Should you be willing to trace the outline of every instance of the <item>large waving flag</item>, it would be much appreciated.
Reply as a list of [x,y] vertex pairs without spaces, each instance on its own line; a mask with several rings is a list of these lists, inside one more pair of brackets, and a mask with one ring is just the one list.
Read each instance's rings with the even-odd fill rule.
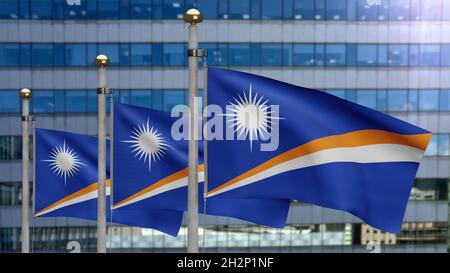
[[225,120],[223,130],[230,130],[238,140],[230,141],[213,140],[209,142],[210,178],[209,196],[228,198],[288,198],[349,212],[377,228],[392,232],[399,232],[410,193],[418,167],[431,136],[430,132],[384,114],[344,100],[320,91],[303,88],[256,75],[223,69],[209,68],[208,89],[208,104],[218,104],[223,110],[227,104],[229,109],[222,116]]
[[[188,141],[181,139],[173,139],[171,129],[174,122],[180,121],[178,117],[171,117],[170,113],[129,105],[114,103],[114,150],[115,156],[114,161],[114,208],[141,209],[168,209],[187,212],[188,153]],[[290,200],[274,199],[223,199],[209,198],[206,203],[206,214],[227,216],[275,227],[283,227],[286,221]],[[199,212],[204,213],[203,190],[203,164],[199,164]],[[202,161],[202,152],[199,152],[199,160]]]
[[[35,198],[35,217],[56,217],[61,216],[78,218],[90,220],[97,220],[97,192],[98,188],[97,177],[97,163],[98,159],[97,148],[97,138],[66,132],[42,129],[36,129],[36,157],[35,161],[36,167]],[[153,228],[174,236],[178,234],[182,221],[183,213],[171,210],[129,210],[125,208],[113,211],[113,223]],[[109,167],[109,148],[107,154],[107,196],[110,192]],[[109,200],[108,196],[107,201],[107,219],[110,219]]]

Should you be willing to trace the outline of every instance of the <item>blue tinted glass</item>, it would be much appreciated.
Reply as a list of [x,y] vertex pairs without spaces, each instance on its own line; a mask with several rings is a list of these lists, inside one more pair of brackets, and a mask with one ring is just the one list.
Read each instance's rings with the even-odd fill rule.
[[249,44],[230,44],[229,49],[229,55],[230,59],[229,61],[229,65],[234,66],[248,66],[250,63],[250,56],[249,52],[250,48]]
[[134,66],[148,66],[152,64],[152,48],[150,44],[131,44],[131,65]]
[[73,5],[68,5],[66,1],[64,0],[65,10],[65,18],[68,19],[82,19],[86,18],[87,14],[87,3],[85,2],[94,2],[96,5],[96,1],[79,1],[79,4],[75,4],[75,0]]
[[295,0],[294,3],[294,18],[298,20],[313,20],[314,18],[314,0]]
[[224,66],[228,65],[228,46],[225,44],[218,44],[218,48],[217,63],[219,65]]
[[294,65],[297,66],[313,66],[315,62],[314,55],[314,45],[312,44],[295,44],[294,46],[293,53],[293,57]]
[[49,113],[54,112],[55,105],[54,100],[54,92],[52,91],[47,91],[40,90],[33,92],[32,103],[33,112],[36,113]]
[[437,134],[433,134],[428,145],[426,150],[425,153],[426,156],[437,156],[438,154],[438,136]]
[[[87,112],[94,113],[92,112],[97,112],[97,96],[96,92],[87,92]],[[107,103],[107,109],[109,105],[108,104],[110,103]]]
[[325,14],[325,0],[316,0],[315,13],[315,19],[317,20],[321,20],[326,19]]
[[419,64],[419,45],[410,45],[409,52],[409,66],[418,66]]
[[357,0],[347,0],[347,20],[356,20],[357,14]]
[[408,92],[405,90],[389,90],[388,93],[388,110],[391,111],[407,111],[408,109]]
[[283,50],[282,54],[283,58],[283,65],[290,66],[294,65],[293,64],[293,45],[291,44],[283,44]]
[[19,44],[0,44],[0,66],[19,66],[20,62]]
[[408,21],[410,18],[410,0],[396,0],[390,2],[389,16],[390,20],[395,21]]
[[450,111],[450,90],[441,90],[440,93],[440,97],[439,99],[440,105],[439,107],[441,111]]
[[65,62],[67,66],[85,66],[86,64],[86,45],[84,44],[66,44],[65,51]]
[[324,66],[325,62],[325,45],[321,44],[316,44],[315,47],[315,64],[318,66]]
[[175,106],[179,104],[184,104],[185,102],[186,92],[182,90],[167,90],[165,91],[164,92],[164,111],[171,111],[171,109]]
[[64,53],[65,47],[64,49],[64,44],[54,44],[53,47],[53,57],[54,65],[57,66],[63,66],[66,64],[64,63],[65,59]]
[[294,9],[293,11],[294,5],[294,0],[284,0],[283,3],[283,18],[286,19],[293,19],[293,17]]
[[52,11],[52,0],[32,0],[31,2],[30,0],[31,6],[31,18],[34,19],[52,19],[53,16]]
[[408,99],[408,111],[417,111],[418,109],[418,94],[417,90],[409,90]]
[[130,91],[128,90],[120,90],[119,99],[118,101],[121,103],[130,103]]
[[439,65],[440,57],[440,46],[438,45],[420,45],[420,65],[423,66],[437,66]]
[[119,17],[119,0],[97,0],[98,2],[98,19],[118,19]]
[[162,19],[163,17],[163,0],[153,0],[152,3],[152,19]]
[[346,57],[346,47],[344,44],[340,45],[332,44],[327,44],[326,47],[326,65],[328,66],[345,65]]
[[98,54],[97,48],[97,44],[87,44],[87,62],[88,66],[94,64],[94,61],[95,59]]
[[410,10],[411,8],[410,15],[410,20],[420,20],[420,11],[421,7],[420,6],[421,2],[420,1],[422,0],[410,0],[410,6],[411,4]]
[[[372,20],[377,20],[377,8],[378,8],[376,4],[368,4],[368,1],[366,0],[358,0],[358,19],[361,20],[369,20],[374,21]],[[371,3],[374,1],[370,2]]]
[[97,1],[87,1],[86,4],[86,8],[87,12],[86,17],[88,19],[97,19]]
[[357,44],[357,64],[361,66],[376,66],[377,64],[377,46],[375,45],[363,45],[359,44],[358,46]]
[[388,20],[389,18],[389,0],[377,0],[379,1],[378,8],[378,20],[381,21]]
[[32,65],[35,66],[52,66],[53,64],[53,45],[51,44],[32,44]]
[[219,1],[218,4],[218,19],[228,19],[228,1]]
[[16,113],[20,111],[20,103],[19,96],[17,96],[17,91],[6,91],[2,90],[1,92],[0,90],[0,113]]
[[131,58],[130,48],[129,44],[120,44],[119,47],[119,62],[121,66],[126,66],[130,65],[130,56]]
[[152,105],[152,109],[159,110],[164,110],[163,99],[164,99],[163,92],[162,90],[153,90],[152,93],[152,101],[153,99]]
[[262,19],[281,19],[282,17],[282,1],[265,0],[261,0],[262,12]]
[[450,151],[449,152],[450,136],[447,134],[439,134],[438,137],[438,155],[441,156],[448,156]]
[[389,45],[388,60],[389,65],[392,66],[407,66],[408,64],[408,45]]
[[229,19],[250,19],[250,0],[229,0]]
[[[120,0],[119,7],[119,18],[122,19],[129,19],[130,17],[131,10],[130,1],[132,0]],[[148,17],[147,19],[149,19]]]
[[199,46],[199,48],[203,48],[207,50],[208,54],[206,58],[207,58],[207,63],[210,65],[216,65],[217,63],[217,58],[218,54],[217,45],[216,43],[200,43]]
[[251,47],[250,53],[251,55],[251,65],[254,66],[260,66],[261,64],[261,44],[252,44],[250,45]]
[[345,99],[345,90],[326,90],[327,93],[340,98]]
[[356,66],[357,52],[357,48],[356,44],[347,44],[346,51],[346,65],[349,66]]
[[357,103],[364,106],[374,109],[376,109],[377,96],[375,90],[359,90],[357,93]]
[[131,90],[130,94],[131,96],[131,104],[138,106],[150,108],[152,104],[151,90]]
[[104,54],[108,56],[112,65],[118,65],[119,63],[119,49],[118,44],[98,44],[98,54]]
[[376,110],[380,111],[384,111],[383,112],[387,110],[387,91],[385,90],[378,90],[377,93],[377,106]]
[[30,1],[28,0],[19,0],[19,17],[23,19],[29,19],[30,17]]
[[150,19],[151,17],[152,9],[152,5],[151,0],[131,0],[130,5],[131,8],[130,15],[132,19]]
[[[441,20],[442,18],[442,0],[422,0],[421,9],[421,19],[426,21],[431,20]],[[444,0],[447,1],[449,0]]]
[[388,49],[387,45],[384,45],[380,44],[379,46],[378,44],[378,49],[377,64],[380,66],[386,66],[388,63]]
[[441,65],[444,66],[450,66],[450,45],[441,45]]
[[20,65],[23,66],[30,66],[31,64],[31,48],[30,44],[20,44],[20,51],[21,56],[20,57]]
[[65,103],[67,112],[86,112],[86,91],[82,90],[75,90],[71,91],[66,91],[66,99]]
[[163,13],[164,15],[164,19],[182,19],[184,11],[184,5],[183,0],[164,0],[164,9]]
[[9,18],[13,19],[17,19],[19,15],[18,5],[18,1],[16,0],[4,0],[0,1],[0,18],[3,19],[9,19]]
[[277,66],[282,65],[282,48],[281,44],[262,44],[261,49],[262,54],[261,65],[264,66]]
[[437,90],[421,90],[419,93],[419,111],[437,111],[439,108],[439,94]]
[[201,10],[205,19],[217,19],[217,0],[197,0],[197,4],[200,11]]
[[251,18],[254,19],[260,19],[261,17],[261,4],[260,0],[251,0]]
[[55,101],[54,111],[60,113],[65,112],[65,96],[66,92],[64,91],[54,91],[54,103]]
[[180,66],[185,64],[185,48],[183,44],[163,44],[163,56],[164,65],[169,65]]
[[328,0],[326,2],[326,10],[327,8],[326,16],[327,20],[345,20],[346,18],[346,6],[344,1]]
[[152,47],[152,61],[153,65],[163,65],[163,45],[159,43],[157,44],[153,44]]
[[445,21],[449,21],[450,19],[450,1],[443,1],[443,6],[442,11],[443,9],[443,13],[442,17],[443,16],[442,20]]
[[357,100],[357,92],[354,90],[346,90],[346,100],[353,102],[356,102]]

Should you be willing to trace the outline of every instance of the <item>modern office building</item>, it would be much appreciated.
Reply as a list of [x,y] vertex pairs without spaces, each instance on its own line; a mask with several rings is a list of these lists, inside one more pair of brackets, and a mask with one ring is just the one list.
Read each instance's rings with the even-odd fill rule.
[[[287,228],[272,229],[222,217],[200,218],[200,247],[205,246],[207,251],[280,252],[369,252],[372,246],[379,243],[382,252],[447,252],[448,195],[450,128],[450,1],[444,0],[149,0],[0,0],[0,252],[20,252],[21,138],[19,88],[32,87],[31,112],[37,117],[36,126],[91,135],[96,135],[96,101],[97,71],[92,62],[97,53],[107,54],[112,61],[107,73],[107,85],[113,89],[117,101],[166,110],[177,104],[186,103],[187,75],[187,26],[181,18],[186,9],[196,6],[204,15],[205,21],[199,25],[200,48],[208,49],[207,63],[211,66],[222,66],[267,76],[297,85],[318,89],[395,116],[432,131],[434,135],[417,176],[400,234],[388,234],[372,229],[349,214],[296,202],[290,210]],[[31,222],[33,251],[65,252],[68,241],[80,241],[82,251],[96,251],[96,222],[64,218],[39,218]],[[176,239],[149,229],[114,226],[109,229],[111,237],[108,243],[114,251],[172,252],[185,250],[187,242],[185,227]]]

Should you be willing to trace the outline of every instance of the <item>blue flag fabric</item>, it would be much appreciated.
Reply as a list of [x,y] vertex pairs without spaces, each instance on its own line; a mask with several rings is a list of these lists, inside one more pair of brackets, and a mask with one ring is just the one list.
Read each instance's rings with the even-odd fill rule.
[[[97,164],[98,160],[97,147],[97,138],[66,132],[43,129],[36,129],[36,153],[35,212],[34,217],[71,217],[97,221]],[[129,210],[125,208],[113,211],[113,223],[152,228],[176,237],[181,226],[183,214],[177,211],[169,210]],[[107,146],[107,196],[110,191],[109,170],[109,140]],[[107,219],[110,220],[110,198],[107,197]]]
[[[114,150],[115,154],[114,171],[114,208],[141,209],[167,209],[181,211],[187,211],[188,151],[188,140],[174,139],[171,132],[172,124],[180,121],[178,117],[171,117],[171,113],[130,105],[114,103]],[[267,200],[251,198],[243,199],[238,198],[224,199],[209,198],[206,204],[206,213],[212,215],[227,216],[249,221],[255,223],[275,227],[284,227],[289,209],[290,200],[286,200],[272,198]],[[199,212],[204,213],[203,190],[203,165],[201,145],[200,144],[199,162]]]
[[231,141],[214,140],[209,142],[210,178],[209,196],[228,198],[289,198],[351,213],[374,227],[391,232],[400,232],[406,206],[418,167],[431,136],[428,131],[381,113],[320,91],[303,88],[260,76],[225,69],[209,68],[208,89],[208,104],[215,104],[228,109],[223,115],[224,130],[229,130],[239,140]]

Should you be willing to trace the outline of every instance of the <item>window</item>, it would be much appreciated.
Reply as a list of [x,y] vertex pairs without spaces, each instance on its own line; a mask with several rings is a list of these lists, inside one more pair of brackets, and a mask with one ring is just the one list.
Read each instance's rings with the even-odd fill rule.
[[152,109],[161,110],[161,111],[164,110],[164,105],[163,101],[164,97],[163,95],[164,91],[160,90],[152,90]]
[[419,45],[410,45],[409,52],[409,66],[418,66],[419,64]]
[[203,15],[205,19],[216,19],[218,18],[217,11],[217,0],[197,0],[197,4],[200,11],[201,10]]
[[119,51],[118,44],[98,44],[98,54],[104,54],[108,56],[112,65],[118,65],[119,63],[119,54],[118,49]]
[[407,66],[408,64],[408,45],[389,45],[388,54],[388,62],[389,66]]
[[439,104],[440,111],[450,111],[450,90],[441,90],[440,92],[440,96],[439,100],[440,106]]
[[[82,19],[86,18],[87,12],[87,4],[91,6],[92,6],[92,3],[96,5],[96,1],[80,1],[80,5],[67,5],[66,0],[60,0],[64,2],[60,4],[64,10],[65,8],[65,18],[68,19]],[[96,18],[97,17],[96,10],[95,8],[95,13],[89,15],[93,15],[90,19]],[[89,11],[92,13],[92,10]]]
[[357,48],[356,44],[347,44],[346,49],[346,65],[349,66],[356,66],[357,52]]
[[344,45],[335,45],[327,44],[326,47],[326,65],[329,66],[334,66],[345,65],[346,57],[346,46]]
[[216,65],[219,52],[218,52],[216,43],[200,43],[199,46],[199,48],[203,48],[207,50],[208,54],[206,58],[207,60],[208,65]]
[[377,93],[377,105],[376,110],[384,112],[387,110],[387,91],[385,90],[378,90]]
[[164,9],[163,11],[164,15],[164,19],[181,19],[183,18],[184,8],[183,0],[164,0]]
[[437,156],[438,154],[438,135],[434,134],[433,134],[425,152],[425,155],[428,156]]
[[357,47],[357,64],[360,66],[376,66],[377,64],[377,46],[375,45],[366,45],[358,44]]
[[119,47],[119,64],[122,66],[126,66],[130,65],[130,56],[131,58],[130,48],[129,44],[120,44]]
[[331,95],[344,99],[345,99],[345,90],[327,90],[326,92]]
[[316,0],[315,11],[315,20],[321,20],[325,19],[325,0]]
[[20,100],[17,91],[6,91],[2,90],[1,92],[0,90],[0,113],[17,113],[21,110],[20,104]]
[[33,44],[32,47],[32,65],[35,66],[52,66],[53,64],[53,45],[51,44]]
[[119,0],[97,0],[98,2],[98,19],[118,19],[119,17]]
[[20,62],[19,44],[0,44],[0,66],[18,66]]
[[282,1],[265,0],[261,0],[262,14],[262,19],[281,19],[282,17]]
[[185,64],[185,51],[184,44],[163,44],[163,57],[164,65],[180,66]]
[[369,5],[367,1],[368,0],[358,0],[358,19],[360,20],[364,20],[373,21],[377,20],[377,15],[378,17],[377,10],[378,6],[376,5]]
[[29,19],[30,17],[30,1],[28,0],[19,0],[19,17],[22,19]]
[[377,95],[375,90],[359,90],[357,93],[357,100],[356,102],[361,105],[374,109],[376,109]]
[[408,92],[405,90],[391,90],[389,91],[388,92],[388,111],[407,111],[408,109]]
[[294,18],[293,17],[294,9],[293,11],[294,5],[294,0],[283,0],[283,19],[286,19],[290,20]]
[[448,156],[450,155],[449,150],[450,138],[448,134],[439,134],[438,137],[438,155],[441,156]]
[[286,66],[292,66],[293,64],[292,58],[293,54],[292,55],[293,49],[293,45],[291,44],[283,44],[282,55],[283,59],[283,63],[282,64]]
[[229,0],[229,10],[228,15],[229,13],[229,19],[250,19],[250,0]]
[[313,20],[314,18],[314,4],[315,0],[294,0],[294,19],[303,20]]
[[249,44],[230,44],[229,49],[230,54],[229,55],[230,59],[229,61],[229,65],[234,66],[248,66],[250,63],[250,56],[249,52],[250,48]]
[[130,3],[130,17],[133,19],[151,19],[151,17],[152,5],[151,0],[131,0]]
[[321,44],[316,44],[315,47],[315,64],[318,66],[323,66],[325,63],[325,45]]
[[444,66],[450,66],[450,45],[446,44],[448,45],[441,45],[441,65]]
[[254,66],[260,66],[261,64],[261,44],[250,44],[251,50],[250,49],[251,59],[251,65]]
[[86,92],[83,90],[74,90],[72,91],[66,91],[66,99],[65,103],[67,112],[75,112],[73,113],[82,112],[86,112]]
[[411,111],[417,111],[418,109],[418,91],[416,90],[409,90],[408,99],[408,110]]
[[34,19],[52,19],[53,15],[52,10],[52,0],[32,0],[34,1],[30,1],[31,7],[31,18]]
[[251,2],[251,18],[254,19],[261,19],[261,2],[258,0],[250,0]]
[[295,46],[294,44],[293,55],[294,65],[297,66],[313,66],[315,62],[314,53],[314,45],[312,44],[296,44]]
[[39,90],[40,91],[35,91],[31,100],[32,102],[32,108],[34,113],[50,113],[54,112],[54,106],[55,108],[54,99],[54,93],[53,91],[49,91]]
[[[97,96],[96,92],[91,91],[87,91],[87,112],[92,113],[97,112],[98,103],[97,102]],[[109,110],[109,103],[107,103],[106,106],[107,106],[107,110]]]
[[151,14],[152,19],[162,19],[163,17],[163,0],[153,0],[152,5],[152,16]]
[[345,20],[346,18],[346,6],[344,2],[343,4],[343,1],[330,0],[326,0],[327,16],[327,20]]
[[19,136],[0,136],[0,160],[16,160],[21,159],[22,155],[22,144],[21,137]]
[[54,107],[54,111],[58,113],[61,113],[66,111],[65,106],[65,91],[54,91],[54,103],[55,103]]
[[282,57],[281,44],[262,44],[261,47],[262,56],[261,63],[262,66],[278,66],[282,64]]
[[356,20],[357,16],[356,17],[357,7],[357,0],[347,0],[347,20]]
[[437,66],[439,65],[440,57],[440,46],[438,45],[422,45],[424,44],[420,45],[420,65],[423,66]]
[[164,92],[164,111],[171,111],[171,109],[175,106],[179,104],[184,104],[185,102],[185,100],[186,92],[182,90],[168,90]]
[[86,45],[84,44],[66,44],[65,51],[65,62],[67,66],[85,66],[86,64]]
[[391,0],[379,0],[379,4],[375,6],[378,6],[378,20],[380,21],[384,21],[389,19],[389,1]]
[[442,18],[442,0],[422,0],[421,3],[421,19],[425,21],[441,20]]
[[64,44],[54,44],[53,47],[53,62],[54,66],[64,66],[65,62],[65,58],[64,56],[65,52],[64,51],[65,49]]
[[379,46],[378,44],[378,48],[377,53],[378,51],[377,58],[377,64],[380,66],[387,66],[388,62],[388,49],[387,45],[380,44]]
[[3,0],[1,1],[0,2],[0,19],[18,19],[19,14],[18,13],[18,3],[20,3],[16,0]]
[[389,18],[393,21],[408,21],[410,18],[410,0],[396,0],[394,1],[390,1]]
[[439,94],[437,90],[421,90],[419,93],[419,111],[437,111],[439,107]]
[[131,104],[138,106],[150,108],[152,104],[152,99],[150,90],[131,90],[130,94],[131,96]]
[[[121,0],[119,4],[119,18],[122,19],[130,19],[130,15],[131,11],[130,6],[130,0]],[[148,17],[147,19],[149,19]]]
[[146,66],[151,65],[152,61],[152,49],[150,44],[132,44],[131,47],[131,65],[136,66]]

